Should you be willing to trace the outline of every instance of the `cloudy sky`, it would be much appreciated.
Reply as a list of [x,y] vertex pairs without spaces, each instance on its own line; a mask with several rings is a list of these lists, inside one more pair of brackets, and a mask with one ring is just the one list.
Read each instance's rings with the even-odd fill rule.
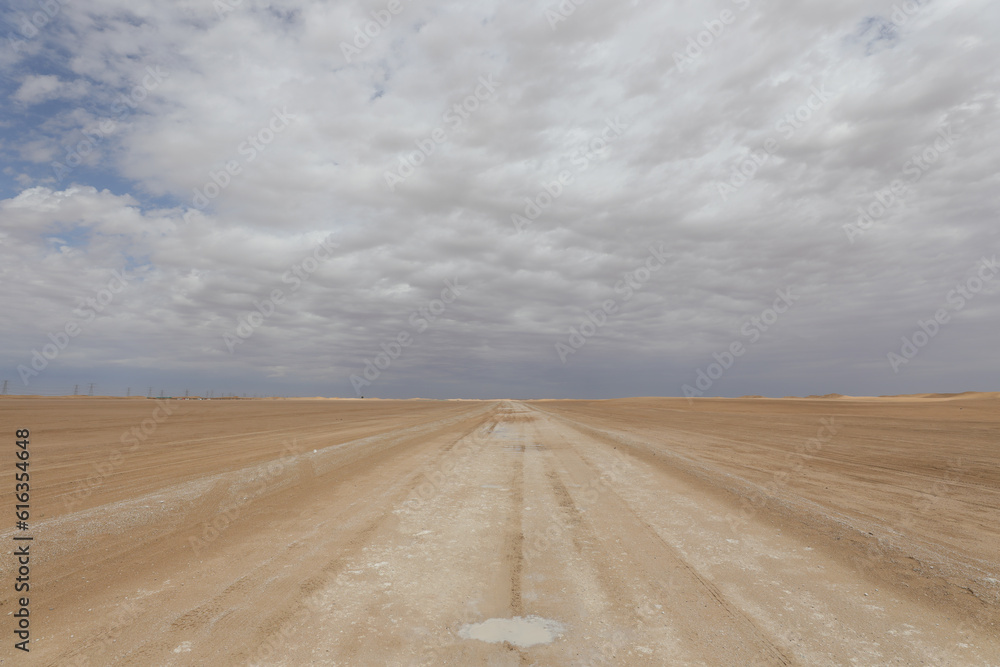
[[1000,7],[986,0],[791,2],[785,0],[506,2],[239,0],[151,2],[145,0],[27,1],[2,6],[0,163],[0,356],[9,393],[64,393],[96,383],[95,394],[222,393],[400,397],[607,397],[636,395],[873,394],[1000,389],[998,228]]

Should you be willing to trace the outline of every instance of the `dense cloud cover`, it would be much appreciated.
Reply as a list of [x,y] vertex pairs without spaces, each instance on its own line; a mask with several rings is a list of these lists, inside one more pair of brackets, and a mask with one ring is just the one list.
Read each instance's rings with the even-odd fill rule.
[[94,381],[98,393],[192,392],[401,397],[604,397],[630,395],[704,395],[841,393],[864,394],[999,389],[1000,269],[990,262],[998,253],[1000,8],[986,1],[793,3],[783,1],[422,3],[403,0],[336,2],[227,0],[167,2],[34,0],[2,11],[8,33],[0,44],[2,83],[0,241],[2,362],[10,393],[59,392]]

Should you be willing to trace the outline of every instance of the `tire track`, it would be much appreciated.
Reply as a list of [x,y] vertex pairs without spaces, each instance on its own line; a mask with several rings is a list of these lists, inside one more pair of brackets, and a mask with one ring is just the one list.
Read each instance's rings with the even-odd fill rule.
[[[318,605],[309,603],[321,597],[320,593],[344,575],[347,564],[359,560],[365,548],[380,533],[390,531],[389,525],[397,521],[395,515],[387,512],[378,512],[359,530],[351,534],[343,550],[322,568],[321,573],[308,579],[308,594],[305,588],[300,587],[301,595],[281,611],[270,618],[261,626],[273,628],[271,632],[262,635],[250,655],[260,651],[262,647],[269,645],[281,645],[288,642],[287,632],[282,631],[303,609]],[[398,486],[387,502],[388,507],[401,507],[421,481],[422,470],[416,470],[407,475],[405,482]],[[476,423],[459,437],[438,450],[433,459],[437,463],[460,442],[476,433],[484,423],[492,418],[492,414],[476,418]],[[362,639],[356,636],[342,646],[343,655],[353,658],[363,651]],[[366,606],[365,615],[370,618],[378,617],[382,601],[373,601]],[[378,467],[381,461],[369,462],[369,467]],[[495,423],[490,423],[489,432],[495,428]]]
[[[634,558],[629,568],[634,574],[638,570],[646,575],[641,579],[648,582],[667,582],[665,588],[671,599],[680,594],[686,604],[672,609],[674,623],[688,639],[713,645],[715,650],[722,648],[734,656],[746,657],[747,649],[769,664],[792,665],[794,661],[744,611],[734,604],[710,581],[689,564],[677,550],[663,540],[653,527],[645,521],[609,486],[605,485],[597,502],[589,503],[589,512],[581,512],[579,505],[555,469],[551,469],[548,474],[555,494],[564,510],[578,519],[575,525],[570,519],[570,528],[596,533],[595,521],[608,527],[605,532],[631,547],[631,553],[645,555],[646,559]],[[556,431],[552,435],[568,446],[559,448],[560,462],[577,483],[584,484],[588,480],[601,477],[602,471],[584,457],[565,436]],[[595,562],[612,594],[624,584],[608,554],[595,550],[586,554]],[[704,630],[721,621],[725,628],[725,633],[708,633]],[[573,534],[574,543],[581,552],[579,537]],[[637,526],[638,530],[625,530],[624,526]],[[713,602],[704,607],[706,597]]]
[[[185,536],[191,526],[212,515],[224,503],[226,484],[217,483],[180,514],[168,514],[156,527],[168,531],[129,547],[85,556],[80,566],[71,571],[85,574],[106,563],[144,562],[170,554],[168,561],[175,564],[162,573],[177,582],[149,604],[130,625],[147,629],[137,634],[129,627],[114,647],[117,656],[104,651],[100,658],[103,663],[117,658],[131,664],[161,664],[179,647],[193,645],[191,653],[181,653],[183,664],[200,651],[199,660],[225,656],[228,661],[250,659],[262,645],[288,643],[289,625],[304,608],[304,601],[335,581],[350,555],[360,553],[369,539],[396,516],[384,509],[398,507],[419,481],[420,470],[415,465],[393,468],[406,473],[398,480],[384,479],[366,489],[368,520],[358,523],[357,506],[349,501],[352,487],[366,475],[376,475],[391,461],[438,460],[460,440],[480,429],[492,410],[473,409],[461,417],[438,420],[441,426],[430,434],[403,429],[403,433],[358,452],[346,452],[342,460],[319,475],[310,474],[309,468],[285,470],[297,480],[290,489],[277,485],[241,508],[239,515],[201,557],[217,567],[199,568],[197,558],[192,562]],[[315,508],[322,498],[342,498],[334,515],[324,510],[322,525],[352,526],[347,531],[330,534],[317,533]],[[226,555],[242,562],[233,579],[226,579],[213,572],[225,567]],[[243,638],[227,648],[211,641],[217,635]],[[261,533],[277,535],[277,545],[268,545]],[[311,533],[321,539],[307,545],[301,537]],[[448,431],[458,431],[458,437],[448,438]],[[260,616],[252,609],[271,610]],[[125,534],[124,545],[132,540]]]
[[510,607],[513,616],[520,616],[523,612],[522,588],[523,552],[524,534],[523,536],[522,515],[524,504],[524,455],[523,450],[517,458],[517,462],[512,483],[512,507],[511,516],[507,530],[508,535],[507,542],[506,558],[510,571]]

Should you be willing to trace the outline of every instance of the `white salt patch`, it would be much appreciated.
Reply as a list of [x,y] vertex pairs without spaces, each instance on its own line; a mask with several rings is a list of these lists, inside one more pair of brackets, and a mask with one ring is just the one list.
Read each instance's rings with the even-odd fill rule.
[[459,636],[465,639],[474,639],[491,643],[506,642],[522,648],[549,643],[565,632],[564,626],[556,621],[535,616],[500,618],[494,618],[475,624],[466,624],[459,631]]

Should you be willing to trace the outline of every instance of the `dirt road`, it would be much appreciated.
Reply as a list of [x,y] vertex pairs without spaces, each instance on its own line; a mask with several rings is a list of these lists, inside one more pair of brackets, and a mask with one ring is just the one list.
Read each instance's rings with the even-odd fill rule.
[[[10,556],[1,562],[2,664],[75,665],[1000,665],[999,401],[994,397],[949,399],[788,401],[643,399],[606,402],[240,401],[182,402],[15,399],[0,401],[4,431],[31,428],[34,506],[30,655],[13,650],[14,571]],[[10,545],[14,530],[0,535]]]

